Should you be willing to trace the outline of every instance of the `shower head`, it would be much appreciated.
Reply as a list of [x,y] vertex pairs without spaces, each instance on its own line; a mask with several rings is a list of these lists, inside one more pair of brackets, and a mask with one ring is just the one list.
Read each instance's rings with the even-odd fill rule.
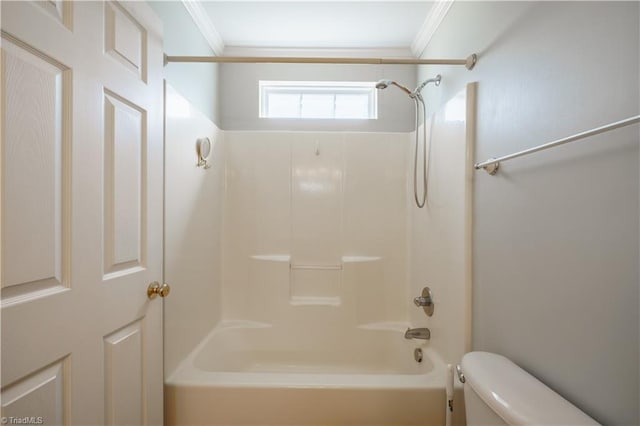
[[390,80],[381,80],[376,83],[375,87],[380,90],[385,89],[390,85],[394,85],[404,91],[409,95],[411,96],[414,94],[408,88],[394,81]]
[[428,79],[423,82],[414,90],[413,94],[416,95],[420,94],[421,90],[429,83],[435,83],[436,86],[439,86],[441,81],[441,75],[439,74],[434,78]]

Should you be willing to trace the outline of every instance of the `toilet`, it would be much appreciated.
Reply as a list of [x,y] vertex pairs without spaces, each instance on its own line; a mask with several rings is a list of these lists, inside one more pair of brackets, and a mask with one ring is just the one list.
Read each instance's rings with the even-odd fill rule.
[[531,375],[503,356],[486,352],[471,352],[464,355],[461,364],[464,381],[464,395],[466,407],[467,426],[522,425],[541,426],[550,425],[575,426],[598,425],[597,422]]

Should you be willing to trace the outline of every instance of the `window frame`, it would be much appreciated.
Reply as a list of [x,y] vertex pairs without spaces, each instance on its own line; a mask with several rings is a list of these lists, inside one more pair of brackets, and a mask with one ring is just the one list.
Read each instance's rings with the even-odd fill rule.
[[[375,82],[369,82],[353,81],[349,82],[339,81],[283,81],[259,80],[259,118],[270,119],[320,120],[378,120],[378,95],[375,86]],[[336,116],[336,96],[346,94],[366,95],[368,100],[367,117],[357,118]],[[319,95],[317,94],[333,95],[332,117],[306,117],[302,116],[304,95]],[[295,94],[299,95],[297,115],[285,117],[273,117],[268,115],[269,109],[269,96],[272,94]]]

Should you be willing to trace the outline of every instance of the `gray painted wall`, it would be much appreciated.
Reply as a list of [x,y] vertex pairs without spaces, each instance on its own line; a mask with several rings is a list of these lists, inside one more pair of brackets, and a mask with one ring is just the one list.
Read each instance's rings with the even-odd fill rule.
[[[639,180],[638,125],[505,163],[497,176],[491,177],[481,170],[475,174],[473,344],[475,350],[493,351],[508,356],[603,424],[640,425],[639,402]],[[423,56],[428,57],[464,57],[475,51],[481,55],[475,71],[452,67],[420,67],[419,80],[439,72],[444,76],[440,90],[429,90],[431,108],[449,98],[469,81],[478,81],[477,161],[513,152],[640,113],[639,60],[639,2],[455,2]]]
[[416,79],[416,66],[377,65],[258,64],[221,64],[221,103],[224,107],[221,116],[223,130],[287,130],[360,131],[383,131],[387,132],[410,131],[414,128],[414,112],[413,102],[402,92],[393,87],[379,92],[377,120],[304,120],[270,119],[259,118],[259,101],[258,86],[259,80],[328,81],[375,81],[385,78],[396,80],[411,86]]
[[[189,64],[171,63],[164,68],[166,80],[207,117],[220,127],[220,111],[218,90],[219,64]],[[182,3],[178,1],[147,1],[164,23],[164,52],[169,55],[183,55],[206,56],[213,55],[213,51],[199,31]]]

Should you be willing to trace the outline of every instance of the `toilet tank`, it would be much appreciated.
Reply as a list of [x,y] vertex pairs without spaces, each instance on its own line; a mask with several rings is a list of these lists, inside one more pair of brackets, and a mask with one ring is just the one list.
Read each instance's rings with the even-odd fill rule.
[[486,352],[470,352],[463,356],[461,367],[466,380],[464,388],[467,422],[468,426],[485,425],[533,425],[538,426],[551,425],[576,426],[599,425],[597,422],[531,375],[503,356]]

